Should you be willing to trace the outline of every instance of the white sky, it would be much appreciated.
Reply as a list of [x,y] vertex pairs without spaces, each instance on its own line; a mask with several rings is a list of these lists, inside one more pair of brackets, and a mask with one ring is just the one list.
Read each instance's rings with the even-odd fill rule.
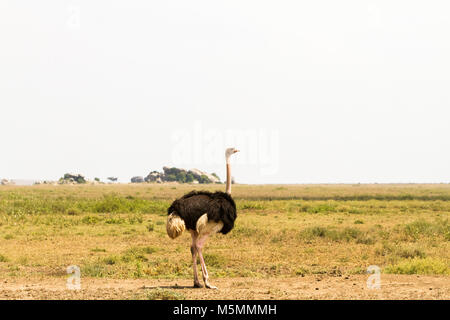
[[[187,1],[183,0],[161,1],[80,1],[47,0],[35,1],[1,0],[0,8],[0,178],[57,179],[66,172],[80,172],[91,178],[115,175],[125,182],[135,175],[144,175],[165,165],[203,169],[224,176],[223,149],[230,144],[224,138],[230,133],[238,136],[246,130],[257,135],[255,140],[242,135],[236,146],[243,151],[235,157],[233,174],[240,183],[450,182],[450,5],[449,1],[361,1],[233,1]],[[207,159],[214,146],[221,152]]]

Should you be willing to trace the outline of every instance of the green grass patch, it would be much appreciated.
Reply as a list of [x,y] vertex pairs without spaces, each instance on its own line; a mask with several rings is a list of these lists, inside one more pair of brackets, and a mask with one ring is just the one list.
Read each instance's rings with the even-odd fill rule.
[[308,228],[300,232],[300,237],[304,239],[308,239],[321,238],[333,241],[350,241],[354,240],[358,243],[365,244],[373,244],[375,241],[365,233],[360,230],[355,228],[351,228],[347,227],[343,229],[336,229],[329,227],[325,227],[317,226],[315,227]]
[[186,298],[183,294],[175,291],[161,288],[155,288],[157,289],[152,289],[147,292],[145,297],[149,300],[185,300]]
[[256,201],[242,201],[237,204],[237,209],[240,210],[264,210],[266,207],[264,203]]
[[384,271],[387,273],[396,274],[413,274],[436,275],[450,275],[450,270],[449,265],[444,261],[440,259],[434,258],[415,258],[411,259],[407,259],[403,260],[396,264],[386,267]]
[[417,239],[424,236],[430,236],[434,237],[441,236],[445,237],[448,240],[450,236],[450,225],[447,219],[445,220],[437,220],[433,222],[429,222],[424,220],[418,220],[408,224],[404,225],[403,231],[406,237],[412,239]]
[[214,267],[221,268],[226,265],[226,259],[222,256],[218,254],[212,253],[204,253],[203,255],[205,260],[205,264],[209,267],[209,266]]

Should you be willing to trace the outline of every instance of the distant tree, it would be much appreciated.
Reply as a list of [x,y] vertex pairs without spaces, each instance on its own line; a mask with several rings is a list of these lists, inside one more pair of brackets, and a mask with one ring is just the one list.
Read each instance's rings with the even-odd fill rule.
[[218,175],[216,173],[212,173],[212,176],[216,177],[220,182],[220,179]]
[[185,183],[186,181],[187,176],[186,172],[182,171],[180,171],[176,176],[176,180],[181,183]]
[[206,184],[211,183],[211,182],[207,176],[205,175],[201,175],[199,181],[200,184]]
[[191,173],[187,173],[186,176],[186,183],[192,183],[194,181],[194,177]]
[[100,182],[100,178],[96,177],[95,176],[94,181],[99,182]]
[[176,181],[180,183],[185,183],[187,179],[187,174],[186,170],[173,167],[171,168],[167,167],[163,167],[164,172],[163,177],[163,181],[167,181],[171,182],[172,181]]
[[75,182],[79,184],[82,184],[87,182],[83,175],[79,174],[73,174],[67,173],[58,181],[61,183],[73,183]]
[[176,175],[182,170],[174,167],[172,167],[172,168],[164,167],[163,169],[165,174],[168,175]]
[[115,182],[119,179],[116,177],[108,177],[107,179],[111,181],[111,182]]
[[80,176],[76,178],[76,182],[80,184],[86,183],[87,182],[84,177]]
[[166,174],[165,176],[165,180],[169,182],[177,181],[177,178],[175,174]]

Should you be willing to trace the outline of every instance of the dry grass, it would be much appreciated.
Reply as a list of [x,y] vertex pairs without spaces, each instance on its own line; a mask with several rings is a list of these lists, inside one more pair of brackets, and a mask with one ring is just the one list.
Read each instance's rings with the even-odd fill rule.
[[[326,274],[332,276],[364,273],[369,265],[379,265],[383,272],[413,274],[449,274],[450,206],[450,185],[343,185],[255,186],[235,185],[233,192],[239,209],[236,227],[228,236],[217,235],[210,239],[205,250],[207,264],[212,278],[251,277],[297,277],[312,274]],[[52,277],[66,277],[65,267],[78,264],[84,277],[125,279],[130,278],[191,279],[190,234],[171,241],[165,231],[166,210],[171,201],[194,188],[212,190],[223,189],[223,186],[155,185],[131,185],[0,187],[0,274],[5,278]]]

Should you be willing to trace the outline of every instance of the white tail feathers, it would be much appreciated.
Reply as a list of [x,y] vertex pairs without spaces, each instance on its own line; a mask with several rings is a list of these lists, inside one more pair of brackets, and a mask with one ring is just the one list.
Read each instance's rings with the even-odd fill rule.
[[197,220],[196,227],[196,231],[200,234],[214,234],[218,232],[222,229],[224,225],[222,221],[214,222],[216,221],[209,221],[206,213]]
[[166,227],[167,233],[170,238],[174,239],[181,235],[185,229],[186,228],[184,220],[175,213],[171,213],[168,217]]

